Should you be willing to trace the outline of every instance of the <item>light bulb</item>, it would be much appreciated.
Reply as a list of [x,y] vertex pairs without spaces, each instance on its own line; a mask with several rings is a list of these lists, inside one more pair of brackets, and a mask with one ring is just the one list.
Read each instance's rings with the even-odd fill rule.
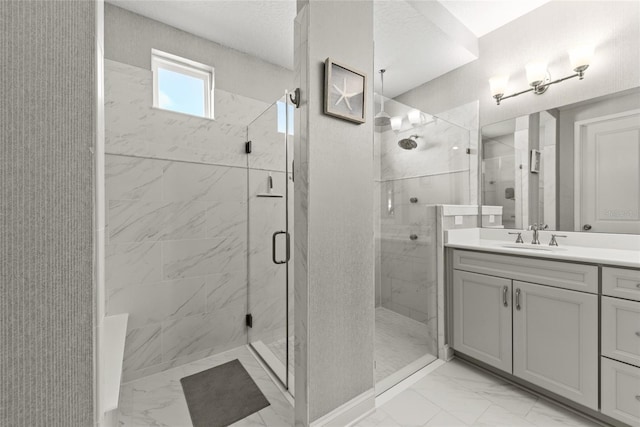
[[541,84],[545,81],[547,74],[547,64],[544,62],[532,62],[526,65],[526,73],[528,82],[532,86],[537,86]]
[[413,125],[420,124],[422,119],[422,114],[419,110],[415,109],[412,110],[407,113],[408,118],[409,122]]
[[402,117],[398,116],[397,116],[390,118],[391,124],[391,126],[392,130],[396,131],[401,129],[402,125]]
[[577,72],[583,71],[589,66],[593,56],[594,51],[594,47],[591,45],[582,45],[569,50],[570,62],[573,70]]
[[502,75],[500,76],[496,76],[489,79],[490,89],[492,96],[501,96],[505,93],[508,82],[509,76],[507,75]]

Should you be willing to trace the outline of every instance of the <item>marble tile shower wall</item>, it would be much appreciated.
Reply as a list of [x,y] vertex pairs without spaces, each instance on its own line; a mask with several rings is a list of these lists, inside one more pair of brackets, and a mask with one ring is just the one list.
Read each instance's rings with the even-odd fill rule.
[[[437,251],[436,204],[467,204],[477,197],[475,193],[475,175],[477,168],[471,165],[477,157],[466,154],[466,148],[477,149],[477,138],[472,136],[477,128],[477,102],[440,114],[445,120],[395,132],[391,131],[375,134],[375,161],[380,164],[376,198],[380,221],[376,229],[377,242],[376,293],[381,306],[426,324],[428,332],[430,349],[437,354],[437,309],[438,299],[437,276]],[[417,149],[409,151],[398,148],[397,141],[415,134],[419,136]]]
[[[216,121],[164,111],[152,108],[151,71],[107,60],[105,66],[107,237],[106,260],[107,314],[130,313],[124,360],[124,381],[128,381],[214,354],[247,342],[244,324],[247,302],[247,157],[243,150],[248,124],[269,106],[263,102],[216,90]],[[271,164],[268,154],[260,155],[260,167],[267,169]]]

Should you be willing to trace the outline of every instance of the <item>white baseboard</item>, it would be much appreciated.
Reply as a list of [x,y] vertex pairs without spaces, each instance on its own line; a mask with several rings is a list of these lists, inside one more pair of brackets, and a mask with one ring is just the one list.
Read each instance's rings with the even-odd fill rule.
[[322,426],[331,427],[341,427],[353,425],[360,420],[375,411],[375,390],[372,388],[320,418],[310,423],[310,427],[318,427]]

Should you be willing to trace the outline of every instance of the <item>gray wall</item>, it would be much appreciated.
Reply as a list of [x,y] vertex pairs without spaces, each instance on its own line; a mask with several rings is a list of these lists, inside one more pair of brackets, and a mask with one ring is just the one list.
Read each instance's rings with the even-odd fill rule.
[[157,49],[215,67],[215,86],[219,89],[271,103],[282,96],[284,90],[292,85],[293,71],[268,63],[252,56],[213,42],[115,6],[111,4],[105,4],[105,24],[109,30],[105,33],[105,58],[149,70],[151,69],[151,48]]
[[[640,38],[640,1],[561,1],[555,0],[508,24],[480,38],[480,59],[457,69],[399,96],[397,100],[425,111],[436,113],[478,99],[480,103],[480,126],[504,120],[639,86],[640,78],[640,50],[637,45]],[[594,43],[596,47],[593,63],[586,72],[584,80],[573,79],[550,88],[544,95],[536,96],[529,94],[506,100],[498,107],[490,94],[488,81],[490,77],[503,73],[510,74],[508,94],[528,88],[524,68],[527,63],[540,58],[547,58],[552,78],[559,78],[572,73],[566,49],[584,43]]]
[[323,115],[324,60],[328,57],[366,72],[369,76],[366,93],[372,94],[373,58],[373,2],[311,1],[296,19],[296,63],[299,85],[302,89],[303,105],[296,116],[295,179],[295,195],[296,377],[296,424],[304,425],[321,417],[361,394],[371,392],[369,404],[373,405],[374,253],[373,243],[373,121],[371,96],[367,101],[367,123],[360,125]]
[[95,80],[95,7],[94,2],[1,1],[0,6],[0,46],[2,70],[0,77],[3,106],[0,117],[0,215],[2,222],[0,237],[1,329],[0,360],[2,384],[0,390],[0,426],[88,426],[93,424],[92,260],[93,160],[90,150],[94,143]]

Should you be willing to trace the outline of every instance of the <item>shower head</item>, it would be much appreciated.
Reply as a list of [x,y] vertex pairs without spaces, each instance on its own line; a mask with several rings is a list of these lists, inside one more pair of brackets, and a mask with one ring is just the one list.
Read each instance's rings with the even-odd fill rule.
[[420,137],[417,135],[412,135],[408,138],[405,138],[398,141],[398,146],[406,150],[411,150],[417,148],[417,144],[416,139]]

